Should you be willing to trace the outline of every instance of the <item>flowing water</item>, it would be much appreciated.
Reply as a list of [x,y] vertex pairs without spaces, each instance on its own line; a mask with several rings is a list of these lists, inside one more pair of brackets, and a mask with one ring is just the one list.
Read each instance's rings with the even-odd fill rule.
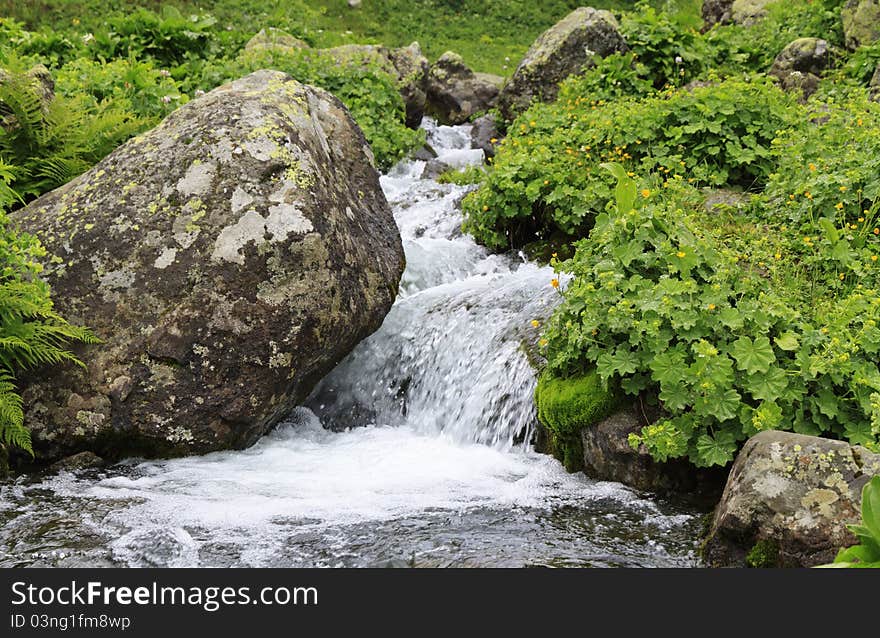
[[[315,390],[308,403],[251,449],[168,461],[130,461],[107,468],[0,484],[0,566],[36,565],[235,566],[689,566],[697,564],[694,544],[700,528],[700,512],[629,490],[623,486],[567,474],[554,459],[531,451],[534,377],[522,349],[523,339],[535,339],[529,322],[547,317],[558,297],[549,284],[553,272],[513,256],[490,255],[460,232],[459,202],[468,188],[420,178],[425,162],[407,160],[381,179],[403,238],[407,261],[399,298],[379,331],[356,348]],[[428,139],[446,164],[461,166],[482,162],[482,151],[470,150],[468,127],[440,127],[427,120]]]

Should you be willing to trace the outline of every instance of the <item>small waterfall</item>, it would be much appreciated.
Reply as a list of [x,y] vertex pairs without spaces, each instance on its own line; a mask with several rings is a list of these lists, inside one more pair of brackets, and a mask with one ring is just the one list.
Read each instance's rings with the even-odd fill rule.
[[[381,179],[403,237],[408,262],[397,301],[380,330],[362,343],[316,388],[308,403],[250,449],[163,461],[130,460],[107,469],[58,474],[36,482],[0,483],[0,566],[376,566],[390,563],[424,566],[692,566],[699,521],[692,511],[640,495],[616,483],[596,483],[581,475],[568,475],[555,459],[534,453],[527,444],[534,420],[532,396],[535,381],[520,344],[535,337],[530,321],[548,316],[559,298],[549,285],[551,271],[509,256],[491,255],[462,233],[459,203],[469,188],[420,178],[426,162],[404,162]],[[441,127],[428,120],[424,126],[440,160],[456,167],[482,162],[482,152],[469,149],[469,127]]]
[[[368,423],[412,428],[423,434],[445,433],[457,441],[482,443],[506,449],[521,441],[528,442],[534,420],[533,405],[534,375],[521,348],[533,319],[544,320],[557,300],[549,284],[553,271],[506,256],[491,255],[460,232],[461,216],[458,204],[469,188],[419,178],[426,162],[404,162],[381,180],[401,231],[407,260],[399,297],[380,330],[357,347],[316,389],[308,403],[327,427],[338,430]],[[483,163],[482,151],[470,149],[469,127],[443,127],[427,121],[428,139],[443,163],[458,167]]]

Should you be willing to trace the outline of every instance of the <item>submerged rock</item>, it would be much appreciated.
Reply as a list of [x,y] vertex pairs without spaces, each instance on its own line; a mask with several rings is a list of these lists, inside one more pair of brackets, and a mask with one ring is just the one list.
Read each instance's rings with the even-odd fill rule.
[[499,96],[498,105],[503,117],[509,121],[527,108],[533,100],[550,102],[556,99],[559,82],[593,64],[594,55],[602,58],[617,52],[626,51],[628,47],[619,31],[618,23],[610,11],[581,6],[541,35],[530,48]]
[[846,525],[860,521],[861,489],[873,476],[880,474],[880,455],[844,442],[778,431],[765,431],[751,438],[737,456],[721,500],[716,509],[705,548],[705,559],[713,566],[811,566],[831,562],[841,547],[853,545],[857,541]]
[[461,124],[466,122],[474,115],[485,111],[493,107],[497,98],[502,79],[496,76],[474,73],[465,63],[461,56],[453,52],[446,52],[432,65],[428,74],[427,93],[427,111],[443,124]]
[[159,127],[128,142],[84,175],[33,202],[12,217],[24,230],[37,234],[54,257],[46,260],[45,280],[52,286],[58,311],[75,323],[89,325],[104,342],[75,348],[85,369],[69,366],[42,372],[23,386],[26,415],[38,457],[47,461],[87,449],[112,458],[130,454],[173,456],[249,446],[308,395],[314,384],[360,341],[380,326],[396,295],[404,261],[400,237],[379,182],[367,142],[343,105],[326,91],[302,85],[280,72],[260,71],[215,90],[175,111]]
[[50,472],[58,472],[65,471],[70,472],[87,469],[102,467],[105,461],[102,458],[91,452],[86,451],[78,453],[60,460],[54,463],[48,468]]
[[848,0],[841,10],[841,15],[846,46],[851,49],[855,49],[860,46],[872,44],[880,40],[880,0]]

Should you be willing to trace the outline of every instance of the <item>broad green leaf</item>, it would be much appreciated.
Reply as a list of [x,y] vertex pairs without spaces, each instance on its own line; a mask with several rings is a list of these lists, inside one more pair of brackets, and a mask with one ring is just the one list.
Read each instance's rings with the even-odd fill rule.
[[719,319],[724,326],[733,329],[740,329],[744,324],[741,314],[737,308],[725,308],[719,312]]
[[663,385],[675,384],[681,381],[685,378],[686,367],[684,354],[679,351],[672,350],[672,351],[663,352],[655,356],[650,364],[652,372],[652,378]]
[[639,366],[640,361],[637,353],[628,349],[624,346],[619,346],[610,360],[612,369],[622,376],[635,373]]
[[704,434],[699,437],[696,444],[697,456],[697,465],[703,467],[708,467],[714,465],[725,466],[732,460],[737,449],[737,445],[733,438],[722,433],[718,433],[715,437]]
[[875,476],[864,486],[862,494],[862,512],[863,524],[871,533],[876,541],[880,544],[880,476]]
[[728,389],[722,393],[713,396],[709,402],[708,412],[714,416],[720,421],[724,421],[736,418],[740,404],[741,396],[734,389]]
[[772,347],[768,338],[764,336],[758,336],[753,340],[747,337],[741,337],[734,342],[731,348],[731,354],[737,362],[737,367],[750,373],[766,372],[776,359]]
[[844,425],[844,433],[847,439],[851,444],[864,445],[869,445],[873,443],[875,438],[871,428],[871,423],[866,420],[859,419],[847,421]]
[[612,252],[613,256],[625,267],[627,267],[637,258],[643,253],[643,243],[636,241],[630,241],[615,247]]
[[791,352],[792,351],[796,351],[800,346],[798,336],[796,333],[789,331],[782,334],[775,339],[776,345],[782,350]]
[[787,380],[785,372],[781,368],[773,367],[765,373],[750,375],[747,381],[749,391],[755,399],[763,401],[773,401],[780,397],[787,387]]
[[617,184],[615,188],[615,196],[617,207],[618,214],[625,214],[629,212],[633,209],[636,196],[636,183],[627,174],[622,165],[613,162],[611,163],[603,163],[599,165],[613,175],[617,180]]
[[680,384],[672,384],[662,387],[659,397],[664,406],[667,410],[676,411],[682,410],[687,405],[691,398],[685,387]]
[[825,237],[830,243],[835,244],[839,241],[839,234],[837,230],[829,219],[822,217],[818,221]]
[[830,418],[836,418],[839,413],[839,401],[837,396],[830,390],[825,387],[817,392],[813,399],[820,412]]

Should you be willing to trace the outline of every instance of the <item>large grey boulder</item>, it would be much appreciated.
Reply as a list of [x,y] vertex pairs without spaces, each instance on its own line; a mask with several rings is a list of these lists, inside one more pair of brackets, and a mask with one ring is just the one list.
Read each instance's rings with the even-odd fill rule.
[[770,70],[770,74],[779,77],[795,71],[803,73],[811,73],[819,76],[831,63],[831,48],[826,40],[813,37],[804,37],[795,40],[787,45],[776,57]]
[[461,124],[467,122],[472,116],[486,111],[494,106],[503,80],[497,76],[475,73],[468,67],[460,55],[450,51],[445,53],[432,65],[428,74],[426,111],[443,124]]
[[558,84],[567,77],[593,65],[595,56],[605,57],[614,53],[627,50],[627,46],[619,30],[618,23],[610,11],[581,6],[541,35],[530,48],[499,96],[498,105],[502,116],[509,121],[528,108],[533,100],[549,102],[555,100],[558,93]]
[[765,431],[748,440],[736,459],[720,502],[715,511],[705,550],[706,561],[715,566],[743,566],[758,563],[762,566],[811,566],[830,562],[840,548],[857,542],[846,525],[859,522],[862,487],[874,476],[880,473],[880,455],[844,442],[777,431]]
[[755,24],[767,15],[767,6],[776,0],[734,0],[731,9],[731,15],[732,21],[736,24],[744,26],[749,26]]
[[260,71],[215,90],[175,111],[159,127],[128,142],[85,174],[15,213],[13,221],[42,240],[54,258],[46,258],[45,280],[52,286],[58,311],[73,322],[90,326],[104,342],[75,350],[86,368],[67,366],[45,372],[23,384],[26,415],[38,457],[51,460],[86,449],[111,458],[131,454],[170,456],[249,446],[308,395],[314,384],[360,341],[379,327],[396,294],[404,263],[401,241],[364,137],[341,102],[323,90],[305,86],[278,72]]
[[851,49],[857,48],[858,46],[872,44],[880,40],[880,0],[848,0],[841,10],[841,16],[846,46]]

